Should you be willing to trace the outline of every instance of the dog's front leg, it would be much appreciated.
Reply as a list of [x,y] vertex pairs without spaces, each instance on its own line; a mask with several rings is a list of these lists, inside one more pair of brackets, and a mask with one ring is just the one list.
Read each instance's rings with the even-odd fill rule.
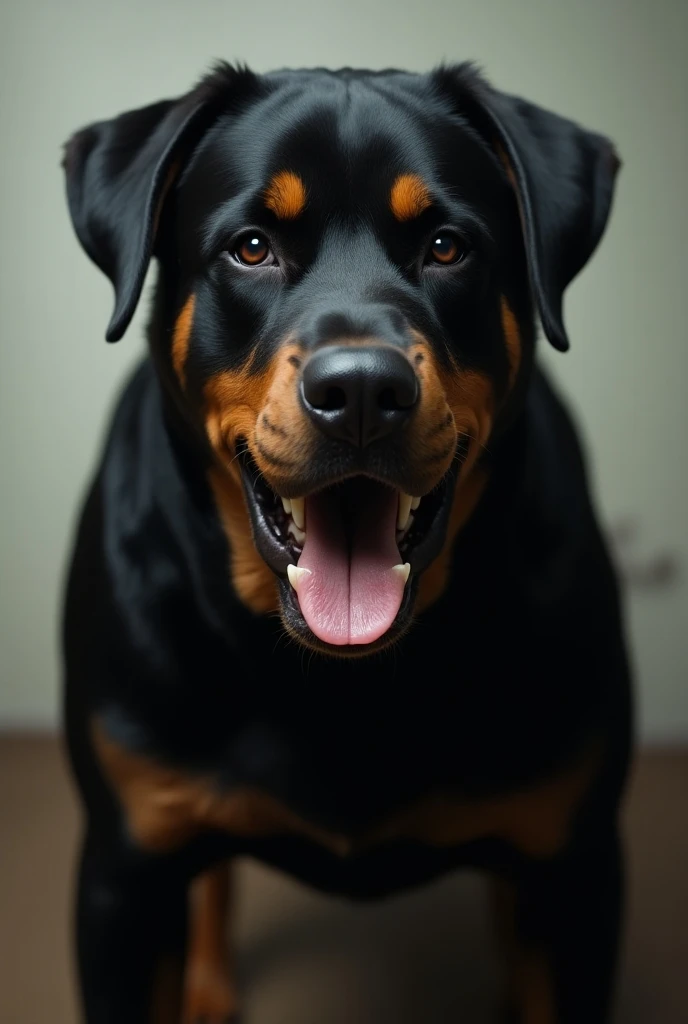
[[85,840],[79,870],[76,926],[78,963],[84,1021],[89,1024],[180,1024],[182,975],[187,913],[187,881],[172,864],[171,859],[134,854],[131,849],[98,839],[91,832]]
[[499,925],[508,969],[507,1021],[511,1024],[607,1024],[618,952],[622,896],[622,862],[617,828],[610,825],[578,839],[552,861],[530,864],[517,874],[515,882],[497,884]]

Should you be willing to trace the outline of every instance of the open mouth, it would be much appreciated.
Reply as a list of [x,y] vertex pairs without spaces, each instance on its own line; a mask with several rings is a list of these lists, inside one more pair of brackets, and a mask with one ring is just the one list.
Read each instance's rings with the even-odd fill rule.
[[288,625],[310,645],[322,648],[358,648],[376,649],[402,632],[410,618],[418,575],[437,557],[443,545],[458,471],[465,455],[466,444],[460,443],[451,469],[429,495],[411,496],[387,483],[361,475],[346,478],[304,497],[290,499],[277,495],[260,472],[244,443],[239,459],[257,550],[281,581],[282,610]]

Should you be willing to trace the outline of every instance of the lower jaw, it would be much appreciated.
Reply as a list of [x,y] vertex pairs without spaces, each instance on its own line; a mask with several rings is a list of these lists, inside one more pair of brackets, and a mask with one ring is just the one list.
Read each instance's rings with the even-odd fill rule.
[[328,644],[316,636],[308,626],[301,612],[296,593],[288,582],[278,579],[280,602],[280,611],[282,622],[287,632],[301,643],[311,649],[334,658],[362,658],[381,651],[397,642],[408,630],[412,623],[412,615],[418,588],[418,578],[412,576],[407,583],[401,605],[392,626],[381,636],[373,642],[355,645],[350,644],[340,645]]

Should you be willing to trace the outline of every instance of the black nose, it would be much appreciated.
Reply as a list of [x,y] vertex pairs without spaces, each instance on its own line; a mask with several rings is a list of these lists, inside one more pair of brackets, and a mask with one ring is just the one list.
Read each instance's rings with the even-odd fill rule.
[[312,355],[304,368],[302,379],[302,401],[313,422],[328,435],[362,447],[399,429],[406,422],[418,399],[418,381],[411,365],[401,350],[390,346],[346,346],[326,345]]

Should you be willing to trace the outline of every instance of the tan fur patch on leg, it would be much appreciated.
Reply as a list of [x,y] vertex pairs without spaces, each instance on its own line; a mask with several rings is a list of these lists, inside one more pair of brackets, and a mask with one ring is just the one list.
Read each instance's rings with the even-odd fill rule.
[[207,871],[194,880],[190,889],[189,934],[184,982],[183,1010],[181,1024],[226,1024],[235,1018],[237,1011],[237,995],[231,950],[227,935],[227,924],[231,909],[231,867],[223,862]]

